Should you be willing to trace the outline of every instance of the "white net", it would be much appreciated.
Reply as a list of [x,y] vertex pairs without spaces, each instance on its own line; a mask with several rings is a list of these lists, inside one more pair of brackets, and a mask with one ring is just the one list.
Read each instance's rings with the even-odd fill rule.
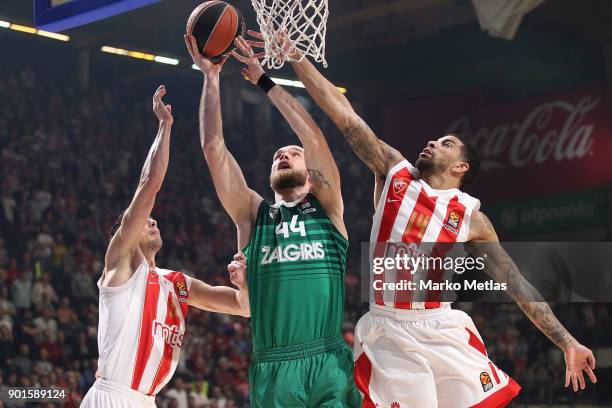
[[270,69],[277,69],[282,67],[285,61],[300,62],[290,56],[295,53],[296,48],[302,52],[301,60],[307,55],[327,67],[327,63],[325,59],[325,46],[326,26],[328,15],[328,0],[251,0],[257,15],[257,21],[260,27],[265,43],[265,57],[262,63]]

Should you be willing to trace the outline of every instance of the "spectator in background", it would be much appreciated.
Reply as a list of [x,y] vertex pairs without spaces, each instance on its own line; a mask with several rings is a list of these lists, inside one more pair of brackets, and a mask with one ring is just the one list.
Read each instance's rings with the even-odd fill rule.
[[32,361],[30,357],[30,352],[29,348],[27,344],[21,344],[19,347],[19,352],[17,356],[13,360],[13,365],[17,371],[18,374],[23,376],[24,375],[26,376],[31,373],[32,369]]
[[32,303],[31,296],[32,288],[31,275],[29,271],[23,271],[18,278],[14,281],[11,289],[13,306],[17,309],[20,313],[30,308]]
[[189,408],[189,396],[184,381],[179,377],[174,380],[173,386],[165,392],[165,397],[170,399],[170,400],[174,399],[176,402],[176,408]]
[[33,364],[33,370],[35,374],[42,375],[47,375],[51,373],[53,366],[49,361],[49,357],[48,352],[46,348],[40,348],[40,356],[38,360]]
[[36,310],[41,311],[46,308],[50,308],[58,302],[58,297],[55,291],[51,285],[50,280],[49,273],[43,273],[39,281],[35,283],[32,292],[32,303],[34,303]]
[[67,324],[70,320],[73,311],[70,306],[70,301],[68,297],[64,296],[61,300],[60,305],[56,312],[57,320],[60,326]]
[[77,269],[76,273],[71,281],[71,287],[72,295],[80,302],[85,302],[95,300],[97,299],[97,293],[92,279],[92,275],[86,271],[83,267],[79,266]]
[[35,338],[37,342],[42,342],[45,338],[51,341],[56,341],[57,337],[58,326],[56,321],[54,317],[54,311],[49,307],[45,307],[42,312],[42,315],[37,317],[33,319],[33,324],[36,331]]
[[[0,326],[0,361],[5,362],[2,364],[7,364],[7,361],[15,356],[16,351],[13,334],[11,330],[6,326]],[[0,375],[2,374],[2,370],[0,370]]]

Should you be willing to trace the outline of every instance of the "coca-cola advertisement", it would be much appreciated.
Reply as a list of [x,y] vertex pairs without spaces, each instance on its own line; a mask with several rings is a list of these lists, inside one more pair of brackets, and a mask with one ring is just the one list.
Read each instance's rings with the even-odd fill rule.
[[426,142],[448,133],[459,133],[467,137],[480,153],[482,162],[481,174],[469,190],[482,198],[493,200],[542,195],[567,191],[576,191],[591,187],[612,185],[612,131],[610,116],[609,96],[602,86],[508,102],[486,102],[480,95],[458,96],[432,99],[427,101],[388,106],[385,110],[384,139],[397,148],[410,160],[414,160]]

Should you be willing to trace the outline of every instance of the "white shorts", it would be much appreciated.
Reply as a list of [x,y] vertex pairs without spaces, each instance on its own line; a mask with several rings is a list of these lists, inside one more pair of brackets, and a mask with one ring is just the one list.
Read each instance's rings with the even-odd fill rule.
[[399,408],[500,408],[506,406],[520,391],[519,385],[490,361],[481,338],[471,318],[464,312],[447,308],[427,310],[399,310],[370,304],[370,311],[358,321],[355,332],[355,382],[365,398],[362,407]]
[[111,381],[102,379],[97,379],[90,390],[86,394],[79,408],[155,408],[155,397],[146,395],[127,387]]

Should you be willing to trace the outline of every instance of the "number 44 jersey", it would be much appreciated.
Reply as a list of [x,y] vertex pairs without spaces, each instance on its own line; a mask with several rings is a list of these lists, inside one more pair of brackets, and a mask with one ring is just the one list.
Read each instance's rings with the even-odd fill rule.
[[273,348],[304,343],[323,338],[338,336],[341,332],[344,307],[344,276],[348,243],[331,222],[318,200],[309,193],[305,198],[289,203],[283,201],[273,204],[263,201],[259,208],[249,242],[244,250],[247,257],[247,268],[253,337],[254,348]]

